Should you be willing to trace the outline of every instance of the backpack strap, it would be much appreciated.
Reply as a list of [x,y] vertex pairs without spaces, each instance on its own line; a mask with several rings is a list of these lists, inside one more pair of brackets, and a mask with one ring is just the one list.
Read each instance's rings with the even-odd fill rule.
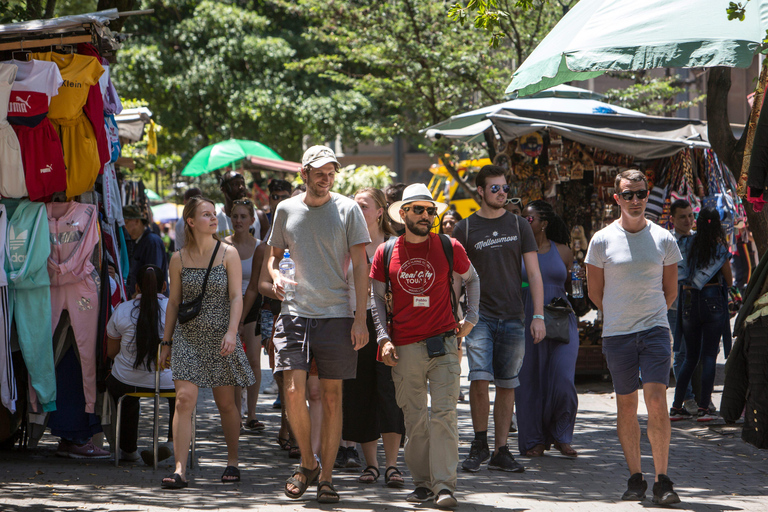
[[448,273],[451,305],[454,318],[457,323],[459,322],[457,311],[458,302],[455,293],[453,286],[454,282],[453,278],[454,260],[454,252],[450,237],[444,234],[438,234],[448,263],[449,268]]
[[393,237],[388,239],[385,243],[383,255],[385,268],[385,280],[386,292],[385,296],[387,323],[391,320],[392,314],[392,295],[390,283],[390,263],[392,256],[394,247],[399,237]]

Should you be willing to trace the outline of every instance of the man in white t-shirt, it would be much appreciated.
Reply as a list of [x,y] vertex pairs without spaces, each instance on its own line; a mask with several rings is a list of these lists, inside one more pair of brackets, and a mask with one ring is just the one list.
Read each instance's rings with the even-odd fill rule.
[[677,296],[677,264],[682,258],[675,239],[668,231],[644,218],[648,195],[647,178],[638,170],[627,170],[616,175],[614,198],[621,210],[620,218],[594,235],[590,243],[586,260],[589,297],[603,314],[603,349],[613,381],[617,400],[617,432],[631,475],[622,500],[643,501],[647,487],[641,471],[640,428],[637,417],[639,380],[639,372],[642,367],[642,384],[648,415],[647,433],[652,449],[656,477],[653,489],[653,503],[667,505],[681,502],[667,474],[668,459],[671,431],[666,398],[671,362],[671,347],[667,310]]

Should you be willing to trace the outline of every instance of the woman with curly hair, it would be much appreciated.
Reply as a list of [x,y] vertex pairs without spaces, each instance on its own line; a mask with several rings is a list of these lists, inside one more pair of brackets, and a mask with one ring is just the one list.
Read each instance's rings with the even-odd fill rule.
[[[578,454],[571,446],[578,404],[577,393],[574,382],[576,361],[579,347],[577,320],[572,312],[569,319],[569,342],[564,343],[546,338],[535,344],[529,328],[533,314],[533,306],[529,290],[525,287],[526,336],[525,355],[519,376],[520,386],[516,398],[518,425],[518,442],[520,454],[531,457],[540,456],[552,445],[565,456],[574,457]],[[531,225],[538,247],[538,257],[544,288],[544,304],[548,304],[557,296],[567,301],[566,290],[570,290],[570,272],[573,261],[573,254],[570,248],[570,237],[567,227],[548,202],[537,199],[527,205],[522,215]],[[527,281],[526,269],[523,264],[523,282]]]

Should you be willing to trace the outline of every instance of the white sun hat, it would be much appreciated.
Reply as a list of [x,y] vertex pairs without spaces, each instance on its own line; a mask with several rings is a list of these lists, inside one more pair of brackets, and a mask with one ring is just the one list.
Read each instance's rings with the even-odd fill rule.
[[437,215],[439,216],[448,209],[448,205],[434,200],[432,195],[426,185],[420,183],[410,185],[403,190],[403,200],[394,202],[387,210],[391,218],[395,220],[401,218],[399,211],[403,206],[413,202],[422,201],[427,201],[432,203],[438,210]]

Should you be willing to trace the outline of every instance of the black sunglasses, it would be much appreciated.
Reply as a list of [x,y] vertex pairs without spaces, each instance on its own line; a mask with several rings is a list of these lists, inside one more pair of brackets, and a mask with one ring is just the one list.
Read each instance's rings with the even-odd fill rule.
[[640,200],[647,198],[648,194],[648,189],[633,191],[625,191],[618,194],[623,200],[627,201],[631,201],[635,195]]
[[271,199],[275,201],[279,201],[284,200],[290,197],[289,193],[288,195],[271,194]]
[[510,189],[510,186],[506,184],[502,185],[494,184],[489,187],[492,194],[493,193],[498,193],[502,189],[504,193],[508,193]]
[[414,214],[418,215],[422,215],[426,211],[429,216],[433,216],[437,215],[437,207],[427,207],[419,205],[416,205],[411,207],[407,206],[402,208],[406,212],[413,210]]

